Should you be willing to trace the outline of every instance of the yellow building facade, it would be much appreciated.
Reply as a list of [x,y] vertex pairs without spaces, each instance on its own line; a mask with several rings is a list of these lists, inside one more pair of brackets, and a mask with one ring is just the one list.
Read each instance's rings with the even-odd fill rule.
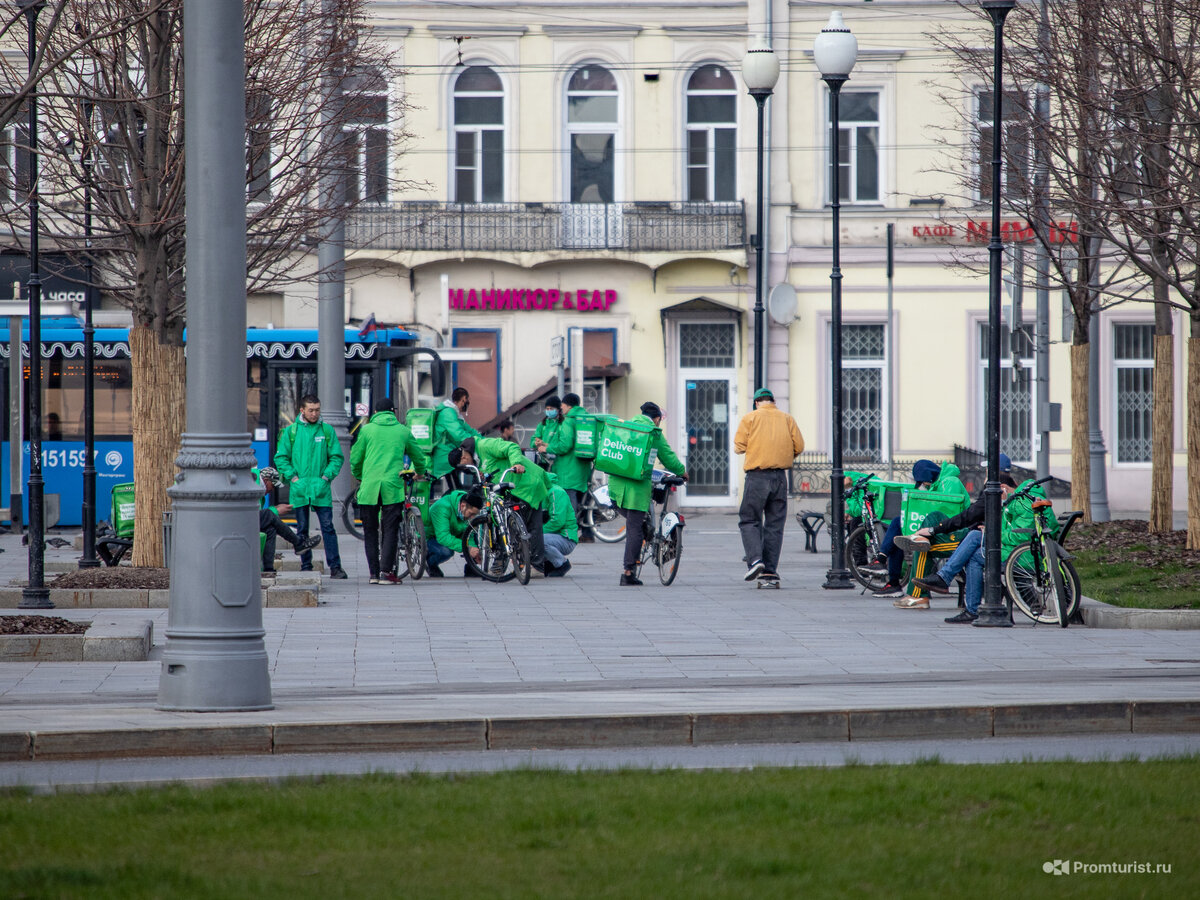
[[[536,418],[542,399],[557,387],[556,352],[581,371],[585,402],[627,417],[652,399],[666,410],[666,434],[694,474],[685,502],[730,507],[738,501],[740,462],[731,450],[738,417],[750,409],[755,298],[756,108],[739,71],[751,35],[766,34],[781,62],[781,77],[766,108],[767,277],[761,294],[791,284],[799,299],[792,317],[768,316],[766,382],[797,419],[811,451],[828,451],[831,437],[829,94],[813,63],[813,40],[834,8],[841,10],[860,47],[856,65],[841,95],[841,238],[847,467],[884,467],[892,459],[951,458],[953,445],[985,449],[985,358],[988,294],[985,226],[991,213],[973,123],[982,115],[985,128],[989,86],[970,82],[932,36],[939,29],[977,34],[980,50],[990,52],[990,29],[954,4],[927,0],[814,3],[785,2],[374,3],[372,24],[377,36],[393,44],[403,72],[386,85],[387,117],[363,125],[353,189],[370,199],[348,222],[347,315],[355,321],[373,315],[421,332],[423,341],[451,359],[453,377],[472,391],[471,418],[489,426],[508,414]],[[1101,315],[1099,333],[1100,417],[1106,448],[1109,506],[1115,511],[1149,508],[1151,304],[1126,303]],[[1002,447],[1018,463],[1033,468],[1047,421],[1059,413],[1036,402],[1036,379],[1048,377],[1050,404],[1058,404],[1064,429],[1070,429],[1069,322],[1058,289],[1051,289],[1049,366],[1037,372],[1034,290],[1025,288],[1021,327],[1005,334]],[[1012,272],[1016,247],[1024,246],[1025,280],[1032,283],[1033,249],[1021,221],[1006,214],[1006,266]],[[290,326],[315,323],[315,306],[299,289],[272,313]],[[1175,506],[1184,506],[1182,385],[1177,385]],[[1070,477],[1069,430],[1050,433],[1049,470]],[[887,279],[887,227],[894,230],[894,277]],[[1177,377],[1184,373],[1183,342],[1177,338]]]

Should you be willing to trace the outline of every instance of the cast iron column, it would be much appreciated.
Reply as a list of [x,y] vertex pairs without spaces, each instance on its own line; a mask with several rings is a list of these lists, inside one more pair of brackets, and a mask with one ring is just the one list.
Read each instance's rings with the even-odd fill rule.
[[159,709],[202,711],[268,709],[272,703],[262,620],[258,508],[262,493],[249,472],[256,462],[245,416],[246,242],[245,70],[242,0],[184,0],[184,20],[187,227],[186,258],[188,316],[187,427],[176,464],[181,470],[172,489],[176,542],[171,569],[170,605],[158,698]]
[[[23,609],[42,609],[53,608],[44,580],[44,484],[42,469],[41,430],[42,389],[41,368],[41,285],[39,267],[38,127],[37,96],[32,90],[29,95],[28,139],[29,215],[30,224],[29,247],[30,271],[28,286],[30,309],[30,368],[28,414],[28,434],[30,449],[30,474],[27,482],[29,498],[28,563],[28,583],[17,606]],[[44,4],[43,0],[35,0],[22,6],[28,25],[27,57],[28,74],[32,80],[36,54],[36,20]],[[14,363],[20,365],[19,352]]]
[[763,293],[766,274],[765,260],[767,251],[763,241],[764,226],[764,108],[767,100],[772,94],[771,90],[749,90],[757,105],[757,132],[756,155],[757,164],[756,187],[756,206],[755,303],[753,311],[754,317],[754,362],[753,385],[755,391],[765,386],[765,334]]
[[832,236],[831,307],[832,334],[831,339],[832,446],[831,497],[831,566],[822,587],[826,589],[851,589],[850,571],[846,568],[844,547],[843,454],[842,341],[842,322],[840,252],[840,183],[839,100],[841,87],[849,78],[844,75],[827,75],[822,77],[830,89],[832,170],[831,183]]
[[1015,0],[983,0],[982,5],[992,19],[994,33],[993,80],[993,104],[992,215],[989,244],[989,325],[986,424],[987,432],[987,480],[984,488],[985,528],[984,542],[985,564],[983,600],[974,625],[984,627],[1012,627],[1011,616],[1002,601],[1000,570],[1001,566],[1001,490],[999,481],[1000,425],[1000,348],[1003,247],[1000,234],[1000,220],[1003,122],[1002,89],[1003,28],[1006,16],[1015,5]]

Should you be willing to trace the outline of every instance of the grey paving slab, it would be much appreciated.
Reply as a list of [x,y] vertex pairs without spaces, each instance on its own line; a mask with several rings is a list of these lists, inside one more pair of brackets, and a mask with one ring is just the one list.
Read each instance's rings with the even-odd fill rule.
[[[0,730],[160,728],[170,723],[195,724],[390,722],[593,715],[812,713],[834,710],[888,710],[1145,701],[1200,702],[1200,632],[1141,629],[1049,628],[1019,620],[1011,629],[982,629],[944,624],[954,601],[935,597],[931,612],[903,610],[855,591],[827,592],[820,588],[830,559],[803,552],[798,529],[790,529],[781,566],[784,588],[763,593],[740,581],[740,550],[734,516],[690,516],[680,576],[669,589],[659,585],[651,572],[644,588],[619,588],[620,546],[579,545],[569,578],[494,585],[454,577],[384,586],[367,585],[361,546],[348,539],[342,552],[349,580],[322,579],[320,608],[265,608],[263,618],[276,710],[251,714],[167,714],[154,709],[168,612],[156,609],[103,611],[152,621],[155,645],[147,663],[0,663]],[[25,557],[16,537],[0,535],[0,584],[25,576]],[[1178,731],[1180,720],[1147,714],[1144,719]],[[51,550],[47,558],[66,565],[79,553]],[[70,618],[90,619],[93,610],[69,610]]]

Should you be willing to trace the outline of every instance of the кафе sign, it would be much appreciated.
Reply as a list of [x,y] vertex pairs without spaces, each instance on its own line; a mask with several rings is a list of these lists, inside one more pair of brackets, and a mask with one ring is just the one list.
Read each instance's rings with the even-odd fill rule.
[[528,310],[551,311],[556,310],[579,311],[607,311],[617,300],[617,291],[580,289],[573,291],[561,291],[557,289],[530,289],[526,288],[480,289],[449,289],[449,309],[453,311],[481,311]]
[[[911,225],[911,237],[923,240],[936,239],[947,241],[964,240],[969,243],[987,243],[990,239],[990,222],[967,219],[963,224],[939,221]],[[1017,243],[1032,242],[1035,237],[1034,227],[1025,220],[1007,220],[1000,223],[1000,241]],[[1079,238],[1076,222],[1049,222],[1048,238],[1051,244],[1078,243]]]

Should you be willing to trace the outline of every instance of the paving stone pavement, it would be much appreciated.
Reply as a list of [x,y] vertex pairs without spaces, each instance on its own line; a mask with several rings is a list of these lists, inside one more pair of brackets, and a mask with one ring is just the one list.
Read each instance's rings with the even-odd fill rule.
[[[688,515],[681,569],[675,584],[664,588],[649,571],[641,588],[619,588],[621,545],[579,545],[569,577],[496,585],[460,578],[461,565],[443,566],[450,577],[382,586],[369,585],[360,543],[343,536],[342,557],[349,581],[323,579],[320,608],[266,609],[263,614],[275,710],[252,713],[171,713],[154,710],[167,610],[104,610],[105,619],[153,619],[155,647],[148,662],[0,663],[0,733],[215,727],[254,724],[321,724],[557,717],[923,709],[969,710],[1015,705],[1166,701],[1185,705],[1187,722],[1164,729],[1200,731],[1200,631],[1036,627],[1020,618],[1009,630],[944,624],[955,608],[953,598],[935,597],[932,611],[903,610],[855,591],[826,591],[820,587],[830,562],[826,538],[818,555],[803,552],[803,535],[792,521],[785,539],[781,591],[760,591],[740,580],[744,568],[735,515]],[[26,555],[16,536],[0,537],[0,584],[26,577]],[[47,550],[47,560],[77,560],[78,551]],[[93,610],[56,610],[54,614],[88,621]]]

